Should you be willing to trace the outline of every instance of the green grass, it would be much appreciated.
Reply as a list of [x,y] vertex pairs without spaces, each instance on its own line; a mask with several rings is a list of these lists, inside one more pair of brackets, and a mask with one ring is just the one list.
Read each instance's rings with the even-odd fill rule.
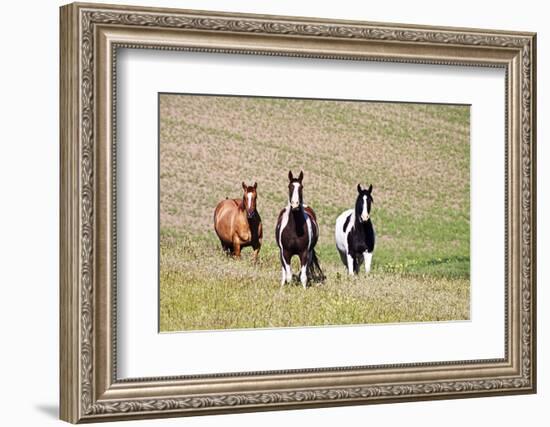
[[[314,285],[306,290],[298,283],[283,287],[279,285],[280,273],[277,267],[277,248],[271,244],[262,247],[262,259],[255,265],[248,255],[237,261],[222,254],[214,240],[164,235],[161,251],[161,304],[160,327],[162,331],[209,329],[254,328],[398,322],[431,321],[454,319],[467,319],[469,315],[469,280],[464,277],[446,277],[442,270],[438,272],[428,265],[418,264],[418,271],[412,274],[405,272],[407,265],[401,271],[389,272],[386,265],[374,262],[371,276],[361,275],[350,279],[342,268],[331,263],[322,263],[328,279],[322,284]],[[328,252],[330,248],[321,248],[320,253]],[[447,267],[453,263],[442,263]]]
[[[469,107],[435,105],[336,102],[163,95],[161,99],[160,202],[161,229],[160,246],[160,330],[165,331],[435,321],[468,319],[470,310]],[[315,285],[305,290],[298,284],[280,288],[280,265],[274,239],[276,215],[286,203],[287,172],[304,170],[304,199],[316,211],[321,231],[316,250],[327,279],[322,285]],[[241,197],[241,181],[258,182],[258,207],[264,224],[264,240],[258,264],[252,264],[250,248],[243,250],[243,260],[236,261],[222,254],[212,226],[212,214],[216,203],[224,197]],[[354,203],[357,182],[374,185],[374,204],[371,214],[377,235],[372,274],[349,278],[334,245],[334,223],[338,215]],[[293,264],[294,273],[298,268],[296,258]]]

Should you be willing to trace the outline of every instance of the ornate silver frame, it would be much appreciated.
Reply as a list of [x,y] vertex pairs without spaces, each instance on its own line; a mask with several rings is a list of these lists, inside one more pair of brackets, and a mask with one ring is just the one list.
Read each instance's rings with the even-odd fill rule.
[[[535,105],[536,35],[532,33],[446,28],[272,16],[234,14],[90,4],[73,4],[61,7],[60,135],[61,139],[60,266],[60,418],[73,423],[96,421],[376,403],[536,392],[536,260]],[[116,161],[114,156],[116,57],[117,47],[166,49],[268,55],[503,67],[507,74],[506,164],[506,332],[504,359],[434,363],[248,373],[185,377],[118,380],[116,374],[116,276],[115,189],[114,180]]]

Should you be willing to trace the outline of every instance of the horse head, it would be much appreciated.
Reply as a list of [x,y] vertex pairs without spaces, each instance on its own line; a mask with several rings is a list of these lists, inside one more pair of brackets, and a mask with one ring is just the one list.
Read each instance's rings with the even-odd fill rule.
[[303,187],[302,183],[303,177],[303,171],[301,171],[297,179],[295,178],[290,170],[288,175],[289,181],[289,186],[288,184],[289,192],[289,203],[292,209],[293,210],[297,210],[301,208],[303,204],[303,198],[302,193]]
[[370,216],[371,206],[373,202],[372,193],[373,185],[372,187],[372,183],[367,190],[363,189],[359,183],[357,186],[358,195],[356,200],[355,209],[355,215],[361,223],[369,220]]
[[249,219],[254,217],[256,213],[257,183],[255,182],[253,186],[248,186],[242,181],[243,194],[243,198],[242,205],[246,211],[247,215]]

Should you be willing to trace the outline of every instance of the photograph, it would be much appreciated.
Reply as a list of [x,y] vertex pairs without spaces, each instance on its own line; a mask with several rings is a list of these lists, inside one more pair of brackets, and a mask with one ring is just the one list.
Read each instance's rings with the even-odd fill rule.
[[470,320],[470,105],[388,102],[364,100],[313,99],[178,93],[158,93],[159,206],[159,332],[267,328],[335,326],[411,322],[459,321]]
[[[248,417],[252,425],[264,425],[287,414],[324,415],[306,424],[332,425],[326,414],[350,424],[344,406],[371,406],[362,414],[382,422],[414,419],[413,411],[464,424],[481,417],[468,399],[495,396],[479,406],[484,414],[499,414],[499,423],[537,422],[545,406],[540,399],[540,323],[546,312],[536,307],[544,298],[538,288],[541,225],[540,168],[537,117],[545,116],[537,96],[537,77],[545,60],[539,54],[543,13],[522,20],[517,8],[499,8],[496,2],[474,14],[465,6],[446,14],[431,6],[390,7],[378,14],[368,7],[286,8],[278,3],[274,6],[150,5],[71,3],[54,10],[42,5],[29,19],[39,16],[52,29],[41,31],[51,48],[33,50],[60,73],[56,84],[40,84],[51,94],[34,98],[47,101],[39,114],[25,113],[8,141],[18,141],[27,130],[34,132],[40,151],[49,126],[60,134],[54,160],[28,154],[28,144],[6,144],[45,164],[45,177],[57,168],[58,199],[44,189],[37,198],[19,188],[22,181],[34,189],[46,182],[27,172],[41,169],[13,162],[17,215],[34,214],[42,196],[59,207],[50,210],[57,224],[38,228],[54,235],[59,261],[46,262],[58,276],[58,293],[39,285],[34,307],[27,336],[56,310],[54,335],[38,334],[59,343],[39,365],[57,378],[40,382],[56,393],[49,401],[42,386],[32,419],[52,418],[77,423],[135,420],[152,424],[171,417]],[[10,287],[26,291],[10,300],[12,319],[24,320],[17,302],[29,300],[29,286]],[[29,246],[21,232],[37,224],[36,218],[10,228],[27,255]],[[19,55],[23,66],[35,70],[37,59]],[[13,109],[21,104],[21,84],[14,86]],[[25,398],[13,413],[32,414]],[[530,405],[508,405],[514,394]],[[30,269],[14,263],[15,278]]]

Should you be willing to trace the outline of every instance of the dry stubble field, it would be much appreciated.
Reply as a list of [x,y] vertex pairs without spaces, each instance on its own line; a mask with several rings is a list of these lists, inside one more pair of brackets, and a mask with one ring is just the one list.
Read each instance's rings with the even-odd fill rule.
[[[160,110],[160,331],[331,325],[369,323],[456,320],[468,319],[470,311],[470,242],[469,107],[462,106],[227,97],[163,94],[159,96]],[[316,212],[321,227],[317,250],[327,281],[304,290],[298,285],[280,287],[280,266],[274,235],[276,217],[287,202],[288,169],[304,171],[304,199]],[[214,208],[221,199],[242,197],[241,181],[258,183],[258,209],[263,220],[264,238],[259,264],[252,264],[250,247],[243,250],[243,260],[236,261],[222,254],[212,223]],[[371,275],[349,278],[334,246],[334,223],[340,212],[353,206],[358,181],[364,185],[373,184],[374,203],[371,216],[378,235]]]

